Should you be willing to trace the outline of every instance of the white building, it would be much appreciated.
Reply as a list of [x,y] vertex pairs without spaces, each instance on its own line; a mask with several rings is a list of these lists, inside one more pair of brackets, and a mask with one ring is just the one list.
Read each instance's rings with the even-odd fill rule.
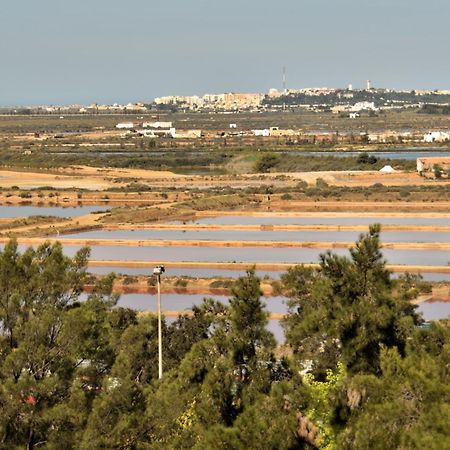
[[364,101],[362,102],[358,102],[354,104],[351,108],[351,111],[356,112],[366,110],[377,110],[377,109],[374,102],[370,102]]
[[253,132],[255,136],[266,137],[270,136],[270,130],[268,129],[255,129],[257,130],[253,130]]
[[450,134],[449,132],[435,131],[434,132],[430,132],[425,134],[424,137],[424,142],[428,143],[441,142],[446,142],[450,140]]
[[156,129],[158,128],[151,129],[146,129],[139,131],[139,135],[140,134],[145,137],[153,138],[160,137],[168,137],[175,138],[176,136],[176,129],[172,127],[173,128],[165,129]]
[[134,123],[132,122],[124,122],[122,123],[118,123],[116,126],[117,129],[133,129],[134,127]]
[[173,123],[171,122],[167,122],[157,121],[155,122],[144,122],[143,125],[144,128],[165,129],[169,129],[173,127]]

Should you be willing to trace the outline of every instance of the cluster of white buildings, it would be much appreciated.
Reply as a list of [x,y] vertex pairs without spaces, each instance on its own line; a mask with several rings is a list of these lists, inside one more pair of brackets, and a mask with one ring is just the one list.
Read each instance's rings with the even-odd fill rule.
[[176,130],[172,122],[154,121],[156,122],[144,122],[142,123],[126,122],[117,123],[116,128],[120,130],[124,130],[126,132],[121,136],[125,137],[134,136],[153,138],[159,137],[180,138],[190,139],[203,137],[201,130]]
[[130,103],[123,105],[115,103],[111,105],[99,105],[96,103],[92,103],[91,105],[80,108],[79,111],[81,113],[106,112],[145,112],[148,108],[142,103]]

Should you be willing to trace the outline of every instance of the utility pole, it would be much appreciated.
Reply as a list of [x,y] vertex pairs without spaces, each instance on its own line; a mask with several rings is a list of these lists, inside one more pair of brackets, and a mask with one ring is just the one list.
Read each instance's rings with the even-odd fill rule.
[[163,368],[162,357],[162,328],[161,305],[161,274],[165,272],[164,266],[158,266],[153,269],[153,274],[157,276],[157,303],[158,325],[158,378],[162,379]]

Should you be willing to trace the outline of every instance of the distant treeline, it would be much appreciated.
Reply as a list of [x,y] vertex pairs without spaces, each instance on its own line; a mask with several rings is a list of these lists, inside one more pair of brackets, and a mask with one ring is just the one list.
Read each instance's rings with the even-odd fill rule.
[[435,105],[427,104],[422,107],[419,111],[419,113],[437,115],[435,114],[448,115],[450,114],[450,107],[447,103],[447,105]]
[[414,91],[408,92],[355,90],[355,91],[342,90],[330,93],[326,93],[317,95],[311,95],[304,93],[291,93],[275,98],[267,96],[263,102],[267,105],[309,105],[313,104],[320,105],[327,105],[331,107],[337,105],[367,101],[372,102],[378,107],[389,105],[416,104],[420,103],[435,104],[443,104],[448,106],[450,102],[450,95],[429,94],[419,95]]

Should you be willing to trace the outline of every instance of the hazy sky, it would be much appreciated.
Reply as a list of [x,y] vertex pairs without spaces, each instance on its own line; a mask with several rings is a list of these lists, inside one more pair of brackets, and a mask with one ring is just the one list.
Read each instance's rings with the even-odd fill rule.
[[365,80],[371,78],[375,87],[450,89],[450,0],[139,0],[15,0],[3,3],[0,15],[0,101],[1,105],[147,101],[159,95],[176,94],[202,94],[208,92],[258,92],[281,86],[282,66],[287,66],[287,87],[325,86],[342,87],[351,83],[356,87],[365,85]]

